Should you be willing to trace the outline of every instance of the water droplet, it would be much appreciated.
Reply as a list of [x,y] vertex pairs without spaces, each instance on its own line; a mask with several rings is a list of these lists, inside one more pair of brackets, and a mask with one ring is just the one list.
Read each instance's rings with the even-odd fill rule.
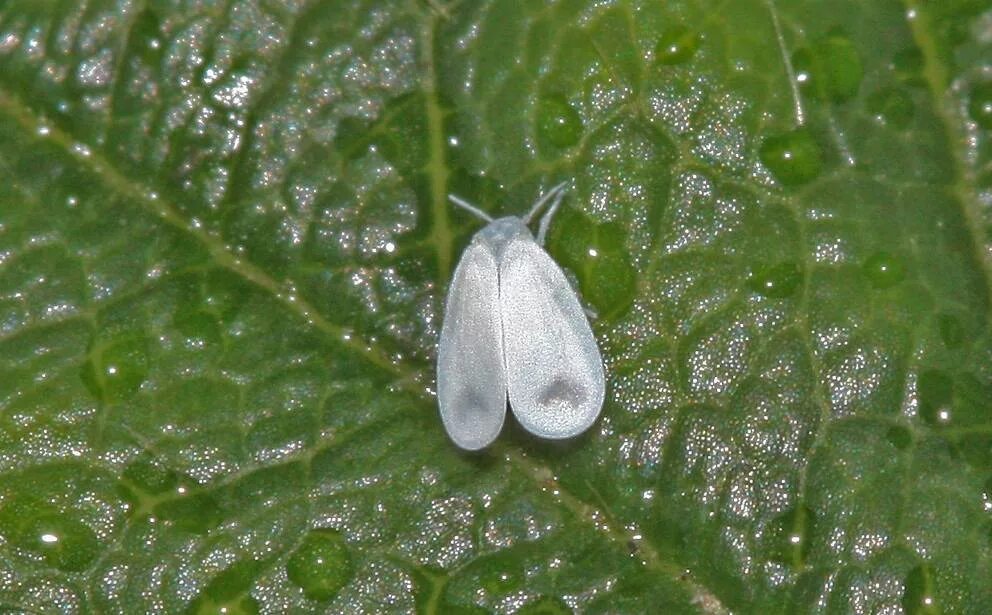
[[792,61],[795,71],[808,77],[799,83],[805,89],[813,92],[818,98],[835,102],[843,102],[856,96],[863,76],[863,69],[860,56],[850,39],[843,34],[834,32],[817,41],[808,49],[797,50],[793,55]]
[[578,276],[583,298],[591,304],[601,318],[607,319],[623,314],[633,302],[637,289],[637,272],[631,263],[626,246],[626,234],[622,226],[616,223],[596,224],[582,213],[570,208],[559,211],[548,242],[552,252],[558,262]]
[[690,30],[683,26],[674,26],[664,33],[658,41],[655,51],[655,56],[658,62],[668,65],[683,63],[691,59],[698,49],[700,42],[699,34]]
[[150,9],[144,9],[137,17],[131,27],[131,31],[128,52],[139,57],[147,64],[157,68],[162,56],[162,48],[161,41],[162,33],[160,20],[154,11]]
[[945,426],[952,420],[953,380],[945,372],[937,370],[927,370],[920,373],[917,384],[919,404],[919,414],[929,424],[935,426]]
[[862,269],[872,286],[878,289],[890,288],[903,280],[905,276],[905,269],[901,261],[889,253],[882,251],[875,253],[864,262]]
[[829,36],[814,47],[815,54],[819,57],[824,76],[822,87],[827,97],[835,101],[842,101],[852,98],[857,94],[863,75],[863,68],[859,53],[850,39],[840,34],[834,34]]
[[177,486],[173,497],[165,500],[155,505],[152,513],[154,517],[170,522],[178,529],[196,534],[204,534],[221,523],[223,515],[218,502],[210,493],[204,492],[202,487],[195,483],[182,483]]
[[978,125],[984,129],[992,129],[992,81],[988,81],[972,87],[968,105],[969,115]]
[[799,567],[804,565],[808,557],[816,524],[815,515],[807,506],[799,506],[783,513],[771,522],[768,528],[767,551],[767,556],[769,560],[778,562],[788,566]]
[[964,327],[959,318],[949,313],[944,313],[939,315],[937,320],[939,333],[944,343],[947,347],[952,349],[960,347],[965,340],[965,332]]
[[820,175],[822,167],[822,154],[819,145],[807,130],[801,128],[789,132],[771,136],[765,139],[760,147],[759,154],[761,161],[778,181],[787,186],[798,186],[809,182]]
[[525,604],[516,612],[520,615],[570,615],[574,611],[560,599],[555,597],[544,596]]
[[260,604],[249,592],[264,563],[258,560],[242,560],[233,564],[211,580],[189,606],[186,613],[198,615],[257,615],[260,611]]
[[64,571],[75,572],[86,570],[99,554],[100,545],[95,534],[87,525],[60,512],[47,503],[28,498],[14,498],[6,502],[0,510],[0,533],[12,544],[18,548],[35,553],[43,557],[47,565]]
[[902,599],[902,605],[907,615],[939,615],[940,611],[936,600],[933,573],[932,568],[927,564],[921,564],[912,570],[907,576],[905,582],[905,587]]
[[129,398],[136,393],[147,376],[148,364],[147,340],[141,333],[125,332],[106,339],[96,339],[90,346],[87,359],[83,366],[81,376],[87,388],[93,396],[107,402],[118,402]]
[[99,553],[99,544],[93,531],[83,523],[58,514],[48,514],[33,518],[27,523],[21,543],[25,548],[41,553],[49,564],[60,569],[70,571],[80,571],[86,569]]
[[576,144],[581,137],[583,130],[583,122],[577,110],[568,103],[562,96],[547,96],[540,99],[538,103],[537,114],[537,133],[539,145],[544,149],[549,145],[559,149],[563,149]]
[[781,263],[777,265],[758,267],[747,280],[747,285],[750,290],[769,298],[785,298],[794,294],[801,284],[803,277],[802,271],[796,263]]
[[583,289],[585,298],[591,303],[600,317],[609,318],[622,314],[633,302],[637,289],[636,272],[625,252],[610,252],[592,258],[587,277],[589,282]]
[[876,91],[869,96],[866,103],[868,112],[873,115],[879,117],[888,124],[896,128],[905,128],[912,120],[914,113],[914,104],[909,93],[900,88],[892,87],[887,87]]
[[329,529],[319,529],[310,531],[301,544],[290,557],[286,565],[287,574],[290,581],[302,589],[305,596],[312,600],[323,601],[332,599],[351,579],[354,571],[349,548],[339,532]]

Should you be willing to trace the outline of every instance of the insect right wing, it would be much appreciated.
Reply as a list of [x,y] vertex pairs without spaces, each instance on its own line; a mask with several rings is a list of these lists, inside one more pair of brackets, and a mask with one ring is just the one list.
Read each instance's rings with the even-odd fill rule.
[[574,437],[591,426],[601,411],[605,390],[605,380],[601,356],[594,336],[576,295],[563,272],[547,253],[532,240],[516,239],[503,250],[500,266],[500,296],[503,325],[509,401],[514,414],[525,429],[538,436],[555,439]]
[[459,447],[469,450],[478,450],[490,444],[498,436],[504,422],[507,402],[507,389],[502,344],[502,328],[499,303],[498,266],[487,244],[473,242],[464,252],[454,274],[447,298],[438,351],[437,373],[438,399],[442,421],[449,436]]

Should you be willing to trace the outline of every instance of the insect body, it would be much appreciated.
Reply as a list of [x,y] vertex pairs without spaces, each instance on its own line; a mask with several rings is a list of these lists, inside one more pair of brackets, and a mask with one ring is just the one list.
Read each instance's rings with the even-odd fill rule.
[[[507,400],[521,425],[536,436],[554,439],[574,437],[593,425],[602,407],[605,385],[601,356],[583,309],[561,269],[542,248],[552,218],[564,194],[564,184],[560,184],[543,196],[523,219],[514,216],[495,219],[453,195],[451,200],[489,223],[476,233],[457,266],[449,291],[439,345],[437,376],[440,413],[447,433],[462,449],[477,450],[489,445],[500,433],[505,417]],[[547,202],[552,203],[541,220],[536,242],[526,225]]]

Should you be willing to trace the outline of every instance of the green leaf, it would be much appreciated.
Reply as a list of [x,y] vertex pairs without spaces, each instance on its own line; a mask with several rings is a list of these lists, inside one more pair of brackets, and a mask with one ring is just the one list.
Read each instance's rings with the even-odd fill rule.
[[[91,2],[9,0],[0,4],[0,610],[37,613],[381,613],[992,613],[992,334],[989,329],[992,238],[992,8],[987,0],[646,2],[389,1]],[[445,292],[460,252],[481,224],[446,201],[455,193],[494,215],[521,214],[545,189],[563,180],[571,186],[547,246],[591,309],[608,376],[607,402],[598,425],[571,443],[538,441],[510,422],[494,447],[465,455],[448,440],[437,416],[433,366]]]

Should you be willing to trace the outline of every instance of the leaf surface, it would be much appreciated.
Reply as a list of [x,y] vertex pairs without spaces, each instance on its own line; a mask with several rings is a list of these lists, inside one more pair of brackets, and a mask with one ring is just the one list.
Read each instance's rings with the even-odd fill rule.
[[[988,327],[992,210],[992,8],[986,0],[642,2],[389,1],[87,2],[12,0],[0,4],[0,608],[29,613],[207,612],[620,613],[984,613],[992,611],[992,340]],[[433,398],[435,345],[450,273],[479,222],[446,202],[452,192],[496,215],[517,215],[559,180],[572,183],[547,245],[599,317],[592,323],[607,365],[607,401],[599,424],[572,443],[536,441],[514,424],[483,454],[461,454],[445,436]]]

